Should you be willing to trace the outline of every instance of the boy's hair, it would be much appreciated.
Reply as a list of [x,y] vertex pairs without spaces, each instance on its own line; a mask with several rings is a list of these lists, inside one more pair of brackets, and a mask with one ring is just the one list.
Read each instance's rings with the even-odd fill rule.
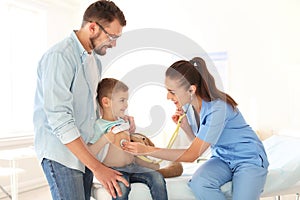
[[125,92],[129,89],[127,85],[123,83],[123,82],[113,78],[103,78],[98,84],[97,94],[97,99],[101,107],[102,107],[102,98],[107,97],[111,99],[112,98],[112,94],[121,91]]
[[83,16],[83,21],[82,26],[86,23],[91,21],[95,21],[104,25],[110,23],[114,20],[117,19],[122,27],[126,25],[126,21],[125,17],[123,13],[119,8],[120,7],[116,6],[114,2],[107,0],[99,0],[89,6],[86,10]]

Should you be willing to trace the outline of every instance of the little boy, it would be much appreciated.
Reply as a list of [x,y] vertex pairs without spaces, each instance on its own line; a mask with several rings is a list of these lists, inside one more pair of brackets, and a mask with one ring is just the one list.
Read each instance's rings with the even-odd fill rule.
[[[149,188],[153,200],[168,200],[165,180],[159,172],[155,171],[159,168],[159,164],[149,163],[142,160],[122,150],[120,146],[120,141],[125,140],[130,140],[130,136],[126,127],[129,128],[129,124],[122,119],[125,115],[125,112],[128,106],[127,99],[128,101],[128,87],[122,82],[112,78],[104,78],[98,85],[98,94],[97,98],[102,110],[102,117],[97,120],[94,126],[95,134],[89,145],[91,150],[103,164],[121,172],[126,180],[130,183],[134,183],[138,182],[146,184]],[[115,198],[118,200],[127,200],[130,190],[130,186],[126,187],[121,181],[119,183],[123,196]]]

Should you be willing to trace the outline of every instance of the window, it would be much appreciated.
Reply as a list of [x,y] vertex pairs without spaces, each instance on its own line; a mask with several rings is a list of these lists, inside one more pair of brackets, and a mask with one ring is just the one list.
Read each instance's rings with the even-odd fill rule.
[[0,10],[1,20],[1,46],[0,50],[1,56],[0,89],[1,93],[0,114],[1,123],[0,132],[0,138],[14,137],[34,134],[33,133],[33,125],[32,121],[33,105],[36,81],[36,72],[38,61],[46,45],[46,18],[43,10],[33,5],[29,6],[24,4],[1,2],[1,10]]

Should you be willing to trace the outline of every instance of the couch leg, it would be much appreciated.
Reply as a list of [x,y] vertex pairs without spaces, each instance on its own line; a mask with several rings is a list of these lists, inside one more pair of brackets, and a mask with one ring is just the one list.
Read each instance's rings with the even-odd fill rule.
[[296,193],[296,200],[299,200],[299,193]]
[[281,199],[280,196],[276,196],[275,199],[276,200],[280,200]]

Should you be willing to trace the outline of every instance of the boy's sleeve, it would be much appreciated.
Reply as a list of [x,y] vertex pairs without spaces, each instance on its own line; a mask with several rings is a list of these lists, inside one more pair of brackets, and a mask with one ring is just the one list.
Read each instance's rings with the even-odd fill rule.
[[94,131],[94,135],[90,142],[92,144],[93,144],[106,132],[99,123],[98,124],[96,120],[96,124],[95,122],[93,129]]

